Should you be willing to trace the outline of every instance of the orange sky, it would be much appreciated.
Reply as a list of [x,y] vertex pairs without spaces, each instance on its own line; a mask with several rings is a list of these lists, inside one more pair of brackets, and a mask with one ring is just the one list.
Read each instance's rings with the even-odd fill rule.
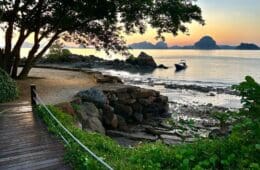
[[[223,44],[238,45],[241,41],[245,42],[254,43],[260,45],[260,0],[198,0],[198,5],[202,8],[203,16],[206,21],[206,25],[202,26],[196,23],[189,24],[190,35],[188,36],[181,33],[176,37],[175,37],[170,34],[166,34],[166,42],[170,45],[189,45],[199,40],[202,36],[206,35],[210,35],[216,40],[218,44]],[[136,42],[145,41],[149,41],[155,43],[156,41],[154,38],[156,34],[155,30],[150,28],[145,35],[141,35],[137,34],[125,37],[128,44]]]
[[[219,44],[237,45],[243,42],[254,43],[260,46],[260,0],[198,0],[197,4],[201,7],[206,24],[205,26],[202,26],[197,23],[188,24],[189,30],[189,36],[185,35],[181,33],[176,37],[172,36],[172,34],[166,34],[166,41],[170,46],[175,45],[191,45],[198,41],[202,37],[206,35],[212,36],[217,42]],[[135,42],[148,41],[155,43],[158,41],[154,38],[156,35],[156,31],[150,28],[144,35],[137,34],[126,36],[125,39],[129,45],[130,44]],[[4,34],[0,30],[0,46],[3,46],[3,38]]]

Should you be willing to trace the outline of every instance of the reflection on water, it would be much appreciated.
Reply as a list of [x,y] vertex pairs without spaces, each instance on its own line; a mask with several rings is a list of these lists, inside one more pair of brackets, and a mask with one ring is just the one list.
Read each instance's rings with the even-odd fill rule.
[[[202,86],[225,87],[233,85],[243,81],[245,76],[250,75],[260,82],[260,50],[254,50],[250,51],[244,50],[243,51],[237,50],[130,50],[130,52],[136,56],[142,51],[144,51],[148,54],[154,57],[157,64],[163,64],[169,67],[169,69],[157,69],[150,73],[130,73],[123,71],[104,70],[98,69],[101,71],[121,77],[130,84],[134,82],[140,85],[144,83],[149,84],[150,81],[152,85],[169,84],[194,84]],[[168,96],[172,101],[196,103],[212,103],[217,105],[238,107],[239,103],[239,98],[235,96],[222,94],[217,95],[214,97],[210,97],[205,94],[199,93],[193,94],[196,92],[190,91],[181,91],[162,88],[158,86],[150,88],[156,88]],[[72,53],[84,55],[88,55],[92,54],[107,59],[125,59],[125,57],[114,54],[108,55],[102,51],[96,51],[93,49],[70,49]],[[186,70],[179,72],[175,72],[174,64],[179,62],[182,59],[186,60],[188,67]],[[25,54],[29,49],[23,49],[22,53]]]

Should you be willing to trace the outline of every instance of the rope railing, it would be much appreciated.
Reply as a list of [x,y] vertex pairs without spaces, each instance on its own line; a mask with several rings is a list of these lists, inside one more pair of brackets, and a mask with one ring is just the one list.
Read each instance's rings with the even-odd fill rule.
[[[36,86],[35,85],[31,85],[31,92],[32,106],[37,106],[35,105],[40,104],[47,112],[50,116],[62,129],[65,132],[80,146],[89,154],[95,159],[108,169],[111,170],[113,170],[113,168],[105,162],[93,152],[86,146],[77,138],[59,121],[49,109],[38,94],[36,90]],[[66,144],[68,144],[69,143],[61,133],[59,133],[59,134]]]

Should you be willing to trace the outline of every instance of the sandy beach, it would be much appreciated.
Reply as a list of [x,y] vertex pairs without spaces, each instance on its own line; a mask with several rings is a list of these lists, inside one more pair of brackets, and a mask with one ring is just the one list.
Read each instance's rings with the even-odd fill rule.
[[35,84],[38,92],[40,96],[46,104],[55,104],[70,100],[78,91],[86,89],[95,86],[96,82],[94,76],[90,74],[78,71],[73,71],[59,70],[39,68],[33,68],[30,73],[28,79],[24,80],[19,80],[17,81],[19,92],[19,97],[18,101],[30,101],[30,85]]

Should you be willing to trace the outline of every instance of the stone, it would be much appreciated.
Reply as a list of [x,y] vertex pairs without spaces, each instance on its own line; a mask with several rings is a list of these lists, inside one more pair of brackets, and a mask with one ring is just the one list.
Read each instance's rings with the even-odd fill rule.
[[127,99],[123,99],[122,101],[122,99],[118,101],[124,104],[131,105],[135,103],[136,101],[136,99],[133,99],[129,98]]
[[92,103],[84,102],[86,103],[81,104],[85,106],[84,107],[83,106],[85,113],[91,117],[96,117],[100,118],[101,116],[99,111],[97,107]]
[[182,140],[183,139],[177,136],[171,135],[167,135],[163,134],[159,136],[161,137],[159,138],[164,139],[168,139],[169,140],[181,142]]
[[130,117],[133,113],[133,111],[131,107],[130,106],[118,103],[117,104],[116,103],[114,107],[115,109],[115,113],[122,116],[126,118]]
[[134,117],[137,122],[140,123],[142,122],[144,117],[142,113],[134,113]]
[[168,103],[168,97],[166,96],[160,95],[160,96],[156,98],[155,102],[159,102],[164,104],[167,103]]
[[125,120],[122,116],[118,115],[117,114],[118,122],[118,129],[122,131],[129,131],[129,128]]
[[138,96],[136,97],[141,98],[147,98],[152,96],[156,96],[156,92],[154,90],[146,89],[140,89],[139,93],[138,91]]
[[156,68],[157,66],[156,62],[154,61],[153,57],[143,52],[141,52],[137,58],[136,61],[138,65],[143,66],[151,67],[152,68]]
[[210,92],[208,96],[209,96],[213,97],[217,95],[215,93],[211,92],[211,94]]
[[146,133],[142,132],[128,133],[119,131],[109,130],[108,129],[107,133],[109,136],[120,137],[124,137],[135,140],[140,140],[155,141],[158,139],[158,136],[150,135]]
[[115,129],[118,127],[118,121],[117,114],[116,116],[113,112],[114,109],[111,106],[107,105],[106,105],[103,110],[103,118],[102,116],[105,125],[106,125]]
[[117,95],[118,100],[119,100],[123,101],[131,98],[130,94],[129,94],[125,92],[118,92]]
[[148,99],[141,98],[138,100],[141,105],[146,106],[150,105],[153,103]]
[[83,123],[89,119],[89,118],[94,117],[101,118],[99,111],[93,103],[90,103],[86,102],[81,105],[79,105],[79,110],[78,108],[77,113],[79,117]]
[[157,68],[164,69],[166,69],[170,68],[162,64],[161,64],[157,66]]
[[73,116],[77,115],[76,114],[71,104],[72,103],[66,102],[61,103],[56,105],[55,106],[63,112],[67,113]]
[[103,91],[100,90],[95,88],[90,88],[90,89],[83,91],[80,92],[76,95],[79,97],[84,101],[92,102],[99,105],[103,106],[108,103],[108,99],[107,98],[103,92]]
[[139,103],[134,103],[132,106],[133,111],[137,113],[142,113],[143,109],[143,106]]
[[83,123],[83,128],[86,129],[93,131],[98,132],[102,134],[105,134],[105,129],[102,124],[100,120],[96,117],[90,117],[90,119],[89,117],[85,123]]
[[123,82],[119,77],[107,75],[103,75],[96,77],[97,84],[98,83],[103,83],[101,84],[108,83],[118,83],[122,84]]

